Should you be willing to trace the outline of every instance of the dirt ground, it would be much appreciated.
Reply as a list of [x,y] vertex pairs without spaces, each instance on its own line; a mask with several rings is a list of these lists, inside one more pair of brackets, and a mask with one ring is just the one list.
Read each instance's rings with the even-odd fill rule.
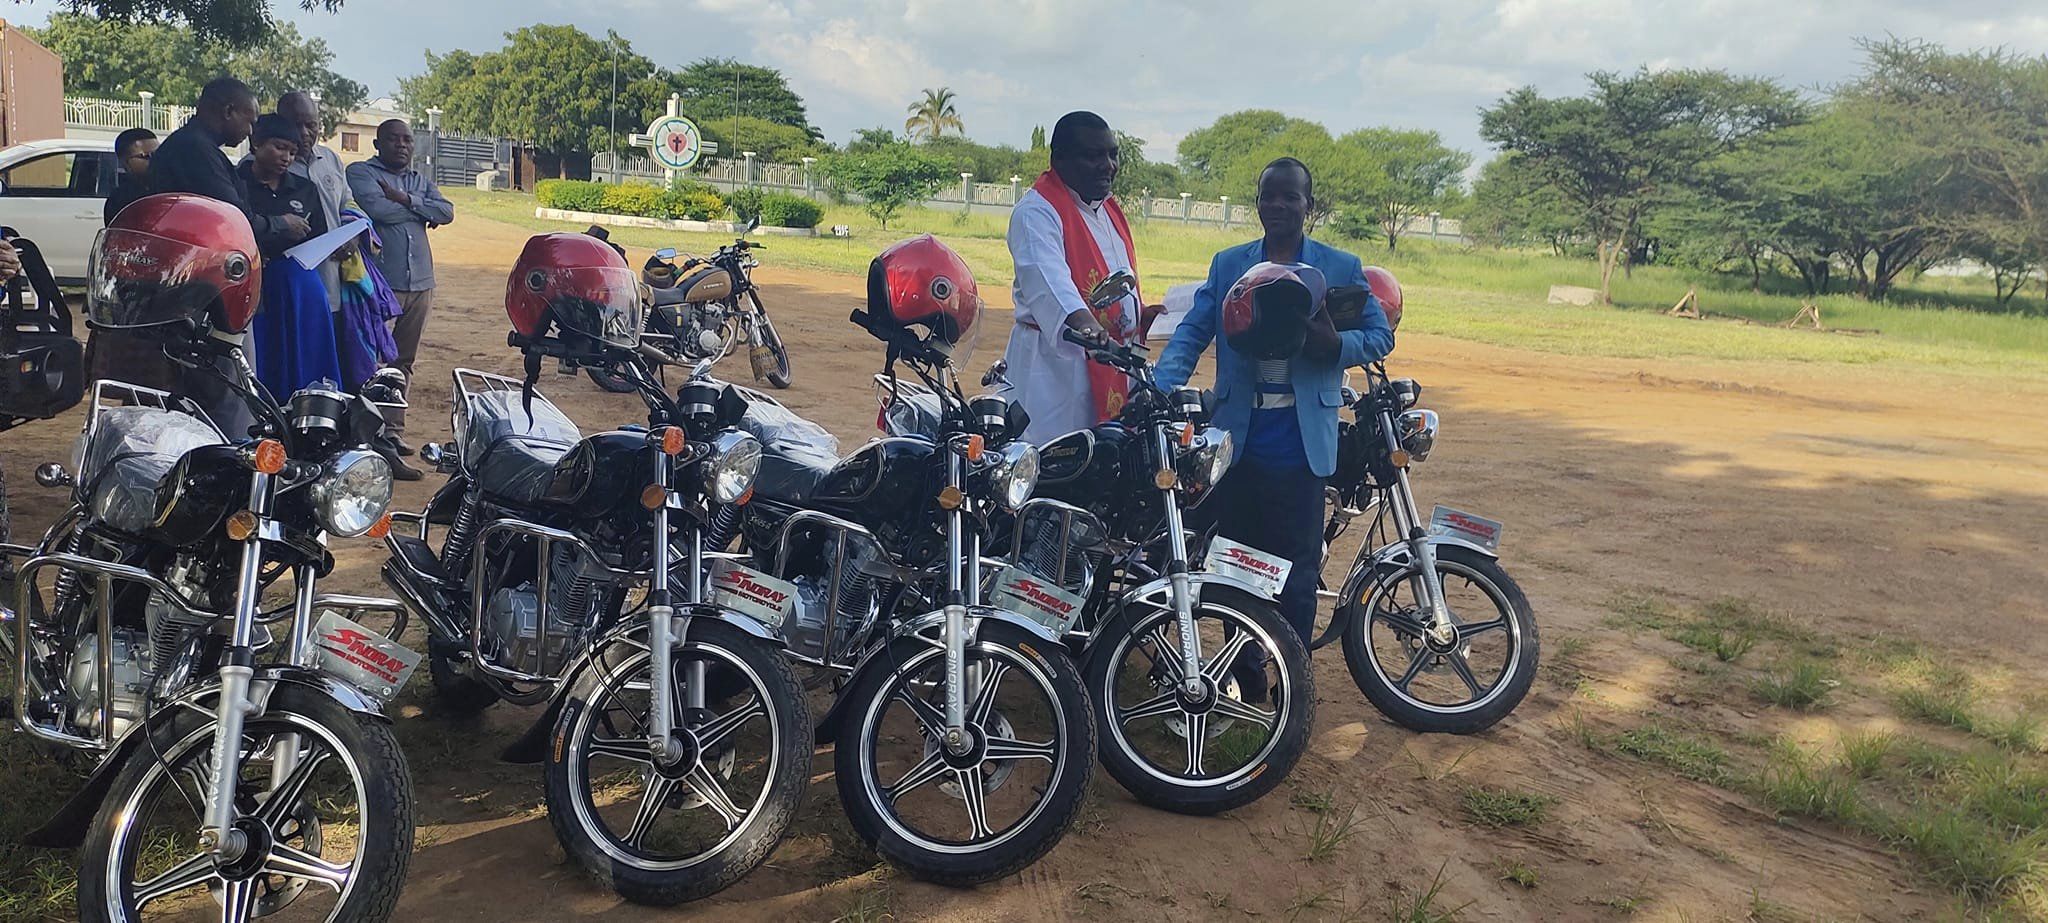
[[[1381,919],[1438,880],[1437,910],[1463,907],[1463,920],[1753,919],[1767,906],[1791,919],[1949,919],[1955,901],[1878,843],[1813,822],[1779,822],[1753,799],[1582,745],[1579,735],[1659,719],[1731,737],[1783,734],[1815,745],[1844,729],[1891,725],[1882,708],[1840,708],[1817,718],[1781,711],[1672,668],[1664,639],[1606,628],[1616,593],[1650,593],[1682,605],[1738,596],[1834,638],[1912,640],[2022,688],[2039,685],[2048,572],[2040,555],[2048,525],[2048,386],[1848,367],[1575,358],[1406,334],[1393,368],[1424,383],[1424,404],[1444,415],[1437,452],[1415,471],[1424,504],[1440,501],[1507,522],[1503,558],[1534,604],[1552,662],[1519,712],[1492,732],[1468,738],[1416,736],[1381,719],[1352,684],[1335,647],[1317,655],[1318,718],[1311,754],[1273,796],[1219,818],[1188,818],[1141,808],[1101,772],[1080,824],[1053,853],[1017,877],[967,892],[923,885],[875,864],[840,815],[825,754],[796,830],[765,867],[717,898],[666,912],[623,905],[568,866],[542,812],[538,771],[493,761],[530,715],[501,704],[478,727],[452,727],[405,703],[397,716],[415,773],[422,828],[400,916],[405,920],[694,919],[747,920],[913,919],[992,920]],[[778,271],[771,248],[758,278],[794,355],[796,385],[782,397],[852,445],[872,435],[879,347],[845,320],[861,292],[858,278]],[[413,402],[414,438],[445,439],[449,369],[464,366],[516,374],[500,303],[506,271],[525,231],[472,219],[435,234],[440,286]],[[76,418],[9,432],[0,454],[15,483],[17,536],[53,519],[56,496],[26,484],[32,464],[68,455]],[[1482,784],[1555,796],[1548,821],[1531,829],[1477,827],[1460,811],[1460,792]],[[587,429],[642,419],[636,399],[549,374],[541,388]],[[1325,793],[1357,821],[1324,858],[1306,859],[1319,817],[1304,804]],[[341,542],[344,570],[322,589],[378,593],[371,543]],[[999,354],[1010,318],[996,310],[974,362],[977,370]],[[1455,310],[1425,290],[1410,293],[1410,311]],[[401,486],[401,504],[417,508],[437,481]],[[1534,889],[1502,880],[1510,865],[1541,873]],[[723,371],[747,379],[743,356]]]

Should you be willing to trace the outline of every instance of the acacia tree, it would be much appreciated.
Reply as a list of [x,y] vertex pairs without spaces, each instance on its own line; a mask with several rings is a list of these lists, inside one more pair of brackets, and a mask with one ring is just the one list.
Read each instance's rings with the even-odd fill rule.
[[964,135],[964,126],[954,105],[957,95],[947,87],[935,89],[925,89],[923,98],[907,106],[910,116],[904,123],[905,134],[913,138],[936,138],[942,136],[949,127],[956,133]]
[[[60,6],[72,12],[128,24],[186,25],[203,41],[220,43],[230,47],[246,47],[260,42],[271,34],[275,24],[270,14],[271,0],[61,0]],[[342,8],[344,0],[299,0],[298,6],[306,11],[320,10],[333,14]]]
[[1527,166],[1518,156],[1508,152],[1485,163],[1466,207],[1463,224],[1466,234],[1501,245],[1546,245],[1555,255],[1564,256],[1584,239],[1584,225],[1580,214],[1543,175]]
[[1398,237],[1414,219],[1441,209],[1460,194],[1463,171],[1471,165],[1470,154],[1448,148],[1435,131],[1370,128],[1349,133],[1336,141],[1340,146],[1357,148],[1364,153],[1365,162],[1376,166],[1384,180],[1365,187],[1352,206],[1359,209],[1380,227],[1390,252],[1396,250]]
[[1516,90],[1482,113],[1481,135],[1544,176],[1583,216],[1585,228],[1594,236],[1600,267],[1602,299],[1611,303],[1612,275],[1638,237],[1645,212],[1661,196],[1673,196],[1696,180],[1701,163],[1737,148],[1756,135],[1803,120],[1806,108],[1793,93],[1766,79],[1736,77],[1714,70],[1642,71],[1626,76],[1601,71],[1588,75],[1594,90],[1586,97],[1544,98],[1531,86]]
[[864,208],[883,227],[906,206],[930,197],[946,175],[947,165],[904,142],[826,157],[821,164],[822,173],[838,192],[859,195],[864,201]]
[[319,93],[325,129],[330,132],[367,97],[366,87],[331,70],[333,55],[322,39],[303,39],[291,24],[281,24],[254,44],[239,48],[204,39],[190,27],[157,23],[133,23],[96,19],[78,14],[62,13],[52,16],[46,28],[25,30],[62,59],[67,91],[120,99],[138,99],[140,91],[151,91],[165,103],[190,104],[206,82],[226,72],[247,81],[263,104],[293,90]]

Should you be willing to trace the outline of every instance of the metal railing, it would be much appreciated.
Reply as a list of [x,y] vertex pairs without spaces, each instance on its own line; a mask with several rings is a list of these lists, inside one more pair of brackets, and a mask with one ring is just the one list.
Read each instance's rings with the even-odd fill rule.
[[195,112],[193,107],[153,103],[153,94],[144,94],[144,99],[124,100],[79,96],[67,96],[63,99],[66,126],[75,127],[113,129],[117,130],[140,126],[165,134],[184,124]]

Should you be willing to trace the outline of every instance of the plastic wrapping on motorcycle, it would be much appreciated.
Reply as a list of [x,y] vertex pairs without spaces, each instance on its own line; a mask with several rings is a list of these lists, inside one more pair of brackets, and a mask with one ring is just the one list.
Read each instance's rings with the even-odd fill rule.
[[516,392],[499,390],[471,394],[468,398],[467,425],[461,436],[464,440],[462,450],[464,457],[479,457],[500,441],[513,438],[571,446],[582,438],[580,430],[559,408],[542,397],[529,408]]
[[886,432],[893,436],[914,436],[937,441],[940,433],[944,405],[938,396],[929,392],[907,393],[899,394],[883,408]]
[[762,443],[763,453],[755,488],[767,496],[788,499],[805,497],[839,462],[838,440],[828,430],[771,401],[751,400],[738,426]]
[[226,443],[221,434],[205,421],[178,411],[139,406],[102,409],[93,428],[81,437],[74,451],[74,469],[81,492],[88,497],[88,507],[98,520],[123,532],[137,533],[153,525],[156,514],[158,484],[187,452],[201,447]]

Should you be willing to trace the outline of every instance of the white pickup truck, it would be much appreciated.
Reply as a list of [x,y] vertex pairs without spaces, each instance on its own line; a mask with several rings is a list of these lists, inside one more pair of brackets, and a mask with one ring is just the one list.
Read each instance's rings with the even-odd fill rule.
[[81,284],[86,280],[88,256],[103,222],[103,207],[115,184],[117,162],[110,142],[102,140],[54,139],[29,142],[0,150],[0,223],[37,242],[54,276],[62,284]]

